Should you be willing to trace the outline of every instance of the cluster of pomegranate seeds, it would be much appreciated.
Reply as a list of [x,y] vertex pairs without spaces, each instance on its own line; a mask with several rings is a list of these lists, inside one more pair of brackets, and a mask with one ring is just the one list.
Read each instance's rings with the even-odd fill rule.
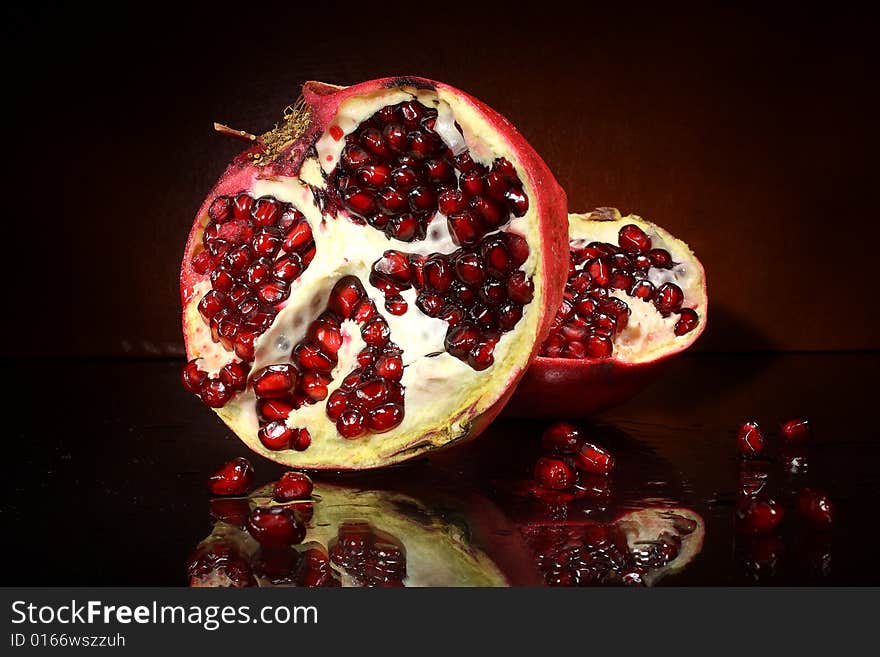
[[651,569],[661,568],[679,556],[683,538],[696,530],[696,522],[688,518],[670,513],[674,517],[676,533],[662,531],[655,540],[642,543],[634,550],[630,550],[625,533],[615,524],[560,525],[547,527],[541,527],[539,531],[524,531],[523,535],[536,557],[538,565],[548,586],[644,585],[644,575]]
[[218,408],[224,406],[234,394],[246,389],[248,368],[246,364],[234,360],[226,364],[215,377],[210,376],[199,367],[199,359],[194,359],[186,364],[182,372],[182,380],[184,388],[189,392],[200,397],[205,404],[213,408]]
[[257,586],[249,562],[234,544],[224,541],[216,541],[209,544],[203,545],[190,556],[187,562],[187,575],[191,580],[213,577],[218,573],[226,577],[229,585],[236,588]]
[[305,537],[306,529],[302,520],[296,511],[290,508],[280,507],[259,507],[252,512],[246,521],[246,529],[261,545],[271,548],[282,548],[301,543]]
[[332,181],[345,208],[391,238],[408,242],[425,238],[428,226],[438,211],[446,216],[450,233],[458,245],[471,245],[509,220],[510,214],[521,218],[527,212],[529,203],[515,170],[507,160],[497,159],[491,169],[474,162],[467,151],[454,155],[435,130],[437,111],[413,100],[382,108],[346,137],[339,164],[334,171]]
[[614,460],[610,453],[595,444],[586,441],[577,427],[565,422],[557,422],[548,427],[542,434],[541,444],[546,454],[538,459],[535,465],[533,474],[536,485],[528,489],[531,495],[547,503],[565,504],[579,497],[602,497],[608,491],[606,478],[613,468]]
[[362,587],[385,587],[404,586],[403,581],[406,576],[406,556],[404,547],[395,537],[374,528],[367,522],[349,521],[339,526],[337,539],[331,544],[329,554],[333,564],[346,570]]
[[601,242],[591,242],[585,248],[571,248],[569,272],[563,301],[554,319],[552,331],[542,347],[542,356],[561,358],[607,358],[612,355],[614,338],[626,328],[631,312],[628,303],[611,294],[617,290],[644,301],[651,302],[663,317],[676,313],[679,317],[674,327],[674,333],[679,336],[689,333],[698,325],[699,317],[693,309],[683,307],[684,293],[676,283],[666,282],[655,288],[648,275],[651,269],[672,269],[675,263],[666,249],[652,248],[651,238],[636,224],[627,224],[619,230],[617,245]]
[[[390,330],[386,321],[376,310],[359,280],[353,276],[346,276],[337,281],[331,293],[326,310],[309,326],[305,337],[292,348],[292,362],[267,366],[254,374],[252,380],[261,427],[257,435],[264,446],[272,450],[294,449],[302,451],[310,445],[311,437],[307,429],[290,428],[286,421],[291,412],[305,404],[310,404],[327,399],[326,413],[336,424],[338,432],[345,438],[356,438],[367,432],[381,433],[398,426],[404,418],[404,390],[399,382],[403,372],[402,352],[390,339]],[[353,320],[361,326],[361,336],[367,345],[357,356],[358,367],[346,376],[338,389],[328,396],[332,370],[338,364],[337,354],[343,343],[342,324],[343,320]]]
[[210,476],[208,482],[208,488],[213,495],[245,495],[253,484],[255,475],[254,470],[250,462],[241,456],[223,465]]
[[275,484],[273,490],[273,499],[278,502],[285,502],[310,499],[313,488],[313,484],[310,478],[305,473],[291,471],[285,473]]
[[[254,359],[254,343],[272,324],[280,306],[288,298],[290,285],[308,267],[315,255],[315,246],[309,224],[298,210],[271,197],[254,198],[244,192],[234,197],[217,196],[208,208],[209,220],[203,232],[203,249],[192,258],[193,270],[202,275],[210,273],[211,289],[199,300],[198,309],[205,322],[210,326],[212,339],[247,364]],[[221,407],[237,392],[244,389],[246,373],[227,382],[223,376],[211,377],[199,369],[196,361],[190,361],[184,374],[184,384],[187,389],[200,397],[211,407]]]
[[484,370],[494,363],[494,348],[503,333],[512,330],[523,316],[523,307],[533,300],[534,283],[519,267],[528,259],[529,249],[524,237],[511,233],[499,233],[485,237],[471,248],[461,248],[450,254],[410,255],[390,249],[371,268],[370,283],[386,295],[386,308],[395,315],[406,311],[406,304],[400,296],[401,290],[417,289],[416,305],[421,312],[430,317],[441,319],[448,324],[445,345],[447,352],[467,363],[475,370]]

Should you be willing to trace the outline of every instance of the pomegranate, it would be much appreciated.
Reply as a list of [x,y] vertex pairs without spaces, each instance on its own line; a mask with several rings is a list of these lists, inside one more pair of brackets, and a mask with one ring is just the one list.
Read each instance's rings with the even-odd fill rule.
[[589,520],[566,520],[525,523],[520,530],[532,550],[538,567],[547,585],[554,586],[626,585],[647,586],[655,584],[663,577],[679,570],[692,561],[701,550],[704,537],[704,523],[701,517],[688,508],[649,506],[641,509],[626,512],[608,523]]
[[707,317],[707,296],[704,269],[688,246],[661,228],[633,214],[623,218],[615,208],[601,208],[587,214],[569,214],[570,258],[564,296],[539,354],[523,378],[508,408],[508,415],[583,417],[627,400],[653,380],[670,358],[688,348],[704,330]]
[[538,155],[503,117],[469,95],[447,85],[419,78],[387,78],[343,88],[316,82],[305,83],[301,99],[275,129],[259,137],[240,132],[252,145],[232,162],[199,209],[186,246],[181,273],[184,336],[189,360],[183,371],[183,386],[215,411],[251,449],[279,463],[313,469],[363,469],[396,463],[477,435],[504,405],[548,331],[561,298],[565,272],[565,196]]
[[[216,522],[210,536],[200,543],[187,562],[190,586],[504,586],[510,584],[538,584],[536,574],[532,571],[526,546],[493,505],[478,496],[458,493],[453,497],[433,489],[430,504],[405,492],[345,487],[315,482],[313,498],[307,502],[276,503],[277,482],[263,487],[237,502],[246,502],[253,515],[271,512],[273,516],[302,518],[305,536],[283,534],[283,541],[268,544],[260,530],[253,531],[250,519],[246,528],[213,515]],[[305,504],[313,507],[313,515],[307,519],[301,510]],[[291,525],[279,522],[286,531]]]

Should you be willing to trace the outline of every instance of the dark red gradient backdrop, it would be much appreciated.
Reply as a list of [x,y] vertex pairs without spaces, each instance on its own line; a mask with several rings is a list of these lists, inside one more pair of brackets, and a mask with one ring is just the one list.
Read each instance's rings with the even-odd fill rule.
[[[811,13],[804,9],[562,10],[543,2],[540,13],[527,13],[512,4],[480,9],[473,3],[446,3],[450,13],[442,16],[437,2],[412,11],[389,3],[346,5],[322,0],[314,10],[301,3],[240,3],[232,8],[135,8],[7,10],[3,40],[6,88],[4,134],[14,178],[7,176],[7,263],[5,333],[18,353],[85,355],[165,355],[181,353],[176,276],[185,237],[198,204],[239,145],[212,134],[213,119],[257,132],[268,129],[307,78],[343,84],[392,74],[417,74],[442,80],[467,90],[508,116],[544,157],[568,192],[573,211],[610,204],[655,220],[688,241],[703,260],[710,276],[711,322],[699,350],[828,350],[877,348],[875,300],[877,257],[876,79],[871,79],[869,22],[855,12]],[[39,319],[50,300],[57,314],[53,322]]]

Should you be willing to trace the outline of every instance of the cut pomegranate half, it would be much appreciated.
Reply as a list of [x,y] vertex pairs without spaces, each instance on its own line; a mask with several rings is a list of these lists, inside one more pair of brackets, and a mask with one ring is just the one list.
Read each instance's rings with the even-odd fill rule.
[[392,78],[342,88],[314,82],[304,84],[301,100],[274,131],[250,138],[254,145],[233,161],[199,210],[186,246],[181,275],[184,332],[189,362],[183,372],[183,385],[217,413],[250,448],[268,458],[291,466],[316,469],[363,469],[395,463],[477,435],[501,409],[547,333],[560,301],[565,273],[565,197],[542,160],[508,122],[485,105],[453,87],[420,78]]
[[215,523],[211,535],[201,542],[187,563],[190,587],[276,586],[371,587],[400,586],[500,586],[538,583],[532,572],[517,573],[528,558],[525,544],[514,536],[516,532],[490,503],[471,495],[453,496],[435,492],[429,502],[400,491],[352,488],[316,483],[312,500],[280,504],[272,500],[276,485],[263,486],[244,501],[255,514],[260,509],[297,509],[296,514],[305,518],[304,504],[312,514],[305,520],[306,536],[294,545],[275,547],[263,546],[248,529],[220,520]]
[[704,268],[687,245],[660,227],[634,215],[624,217],[614,208],[600,208],[589,214],[569,214],[570,255],[565,292],[549,334],[507,408],[507,414],[522,416],[573,417],[590,415],[631,398],[657,377],[670,358],[690,347],[706,327],[708,301]]

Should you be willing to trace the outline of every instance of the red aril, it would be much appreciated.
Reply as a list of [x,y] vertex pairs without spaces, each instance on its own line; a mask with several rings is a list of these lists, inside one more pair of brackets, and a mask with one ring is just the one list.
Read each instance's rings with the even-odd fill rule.
[[784,508],[770,498],[762,497],[748,497],[740,500],[737,505],[735,513],[736,521],[736,529],[739,533],[748,534],[765,534],[774,530],[784,517]]
[[606,475],[610,473],[614,465],[614,460],[612,456],[609,452],[598,446],[585,441],[574,455],[574,460],[578,469],[588,474],[601,475]]
[[811,524],[814,528],[825,530],[829,529],[833,526],[835,513],[834,506],[827,494],[821,491],[810,488],[806,488],[799,491],[797,499],[797,510],[799,514]]
[[792,444],[799,444],[804,442],[808,437],[810,430],[809,420],[802,418],[795,418],[783,422],[780,426],[780,432],[785,442]]
[[601,208],[587,214],[569,214],[569,260],[567,285],[550,333],[507,408],[509,415],[574,417],[589,415],[629,399],[657,377],[670,358],[688,348],[706,328],[707,296],[704,269],[688,246],[655,224],[634,215],[624,217],[614,208]]
[[542,434],[542,448],[546,451],[558,454],[572,454],[576,452],[583,443],[583,438],[579,429],[575,426],[566,422],[558,422],[549,426]]
[[540,486],[553,490],[567,490],[574,486],[576,479],[576,473],[574,469],[562,459],[550,457],[541,457],[536,463],[534,470],[534,475],[535,479]]
[[748,421],[740,425],[737,432],[737,446],[739,453],[743,456],[748,457],[755,456],[763,452],[765,444],[765,439],[763,434],[757,423],[752,421]]
[[313,484],[310,478],[306,474],[298,472],[286,472],[276,483],[273,490],[273,499],[278,502],[285,502],[309,499],[313,489]]
[[211,475],[208,481],[208,488],[213,495],[243,495],[247,493],[253,484],[255,475],[253,467],[248,460],[239,457],[225,464]]
[[247,136],[251,146],[231,163],[199,210],[187,243],[181,274],[184,332],[189,360],[183,373],[184,386],[210,406],[251,449],[285,465],[319,469],[360,469],[392,464],[477,435],[501,409],[548,331],[560,301],[566,268],[565,197],[544,163],[509,123],[484,104],[447,85],[419,78],[392,78],[342,88],[315,82],[304,84],[302,99],[275,129],[261,136]]
[[300,543],[305,536],[306,530],[297,512],[292,509],[281,507],[257,507],[248,518],[246,524],[247,531],[262,545],[272,548],[281,548]]

